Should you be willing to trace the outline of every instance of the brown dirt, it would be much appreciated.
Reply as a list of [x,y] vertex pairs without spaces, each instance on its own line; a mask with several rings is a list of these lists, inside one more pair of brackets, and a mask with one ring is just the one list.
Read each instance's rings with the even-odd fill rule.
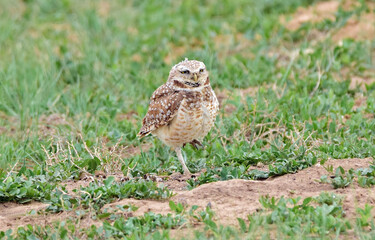
[[250,96],[251,97],[255,97],[260,88],[272,88],[278,95],[278,89],[276,89],[276,85],[266,84],[265,84],[258,86],[254,87],[242,88],[237,88],[230,91],[225,89],[216,89],[214,90],[219,102],[219,107],[220,109],[224,109],[224,116],[227,116],[231,114],[238,109],[231,103],[228,103],[228,100],[231,100],[238,96],[240,97],[242,102],[246,105],[246,97]]
[[[44,138],[54,136],[58,133],[58,128],[62,126],[69,126],[74,127],[73,121],[65,116],[65,114],[54,113],[49,115],[42,115],[37,119],[30,119],[27,123],[27,133],[37,120],[38,126],[38,135]],[[19,118],[11,116],[9,116],[2,112],[0,112],[0,120],[4,120],[4,126],[7,126],[7,128],[0,126],[0,134],[5,134],[9,136],[24,136],[25,131],[20,131],[19,127],[21,124]]]
[[105,1],[101,0],[103,1],[100,1],[97,7],[97,10],[100,16],[103,17],[107,17],[109,15],[111,8],[111,6],[109,2]]
[[355,96],[355,102],[354,100],[353,110],[355,111],[361,108],[366,108],[367,104],[367,97],[366,97],[362,95],[363,96]]
[[341,69],[339,73],[333,73],[333,77],[338,81],[344,81],[349,79],[350,81],[349,89],[356,90],[359,88],[363,91],[366,91],[366,86],[369,85],[373,84],[375,81],[375,71],[371,69],[369,69],[363,72],[360,76],[355,74],[349,67],[345,67]]
[[[317,181],[323,175],[329,175],[323,166],[317,165],[294,174],[290,174],[274,178],[264,181],[234,180],[210,183],[201,186],[189,191],[178,191],[172,200],[189,206],[196,205],[201,207],[205,207],[209,204],[215,212],[218,221],[223,224],[236,224],[238,217],[246,219],[247,215],[251,214],[257,211],[261,206],[258,200],[262,196],[267,195],[271,197],[300,197],[304,198],[313,196],[317,196],[324,191],[330,191],[345,196],[344,205],[344,209],[348,217],[354,217],[356,207],[363,207],[365,203],[375,204],[375,192],[371,189],[361,188],[355,185],[344,189],[334,189],[328,184],[322,184]],[[131,204],[140,207],[134,215],[141,215],[149,211],[157,213],[165,214],[169,212],[169,201],[158,201],[125,199],[118,202],[110,204],[107,206],[124,205]],[[373,160],[371,157],[366,159],[353,159],[331,160],[327,161],[325,165],[333,165],[334,168],[341,166],[347,170],[351,168],[357,169],[358,168],[368,167]]]
[[16,124],[17,122],[17,118],[8,115],[1,111],[0,112],[0,134],[9,135],[13,134],[16,130],[15,122]]
[[185,46],[178,46],[171,44],[170,45],[170,49],[171,49],[167,55],[165,56],[164,61],[166,64],[170,65],[179,58],[180,58],[186,53],[187,49]]
[[[250,50],[249,52],[250,47],[254,45],[254,43],[250,40],[244,36],[245,35],[241,33],[237,33],[235,34],[224,34],[216,35],[213,39],[215,49],[218,55],[219,60],[220,59],[225,59],[225,57],[236,54],[240,54],[241,56],[249,58],[254,58],[253,54]],[[258,35],[254,37],[259,40],[260,36]]]
[[[310,29],[307,33],[306,37],[314,46],[314,43],[319,42],[330,36],[336,44],[341,45],[343,40],[348,38],[357,41],[373,40],[375,33],[375,16],[374,12],[375,8],[375,3],[372,1],[364,1],[368,11],[363,11],[360,15],[354,14],[350,17],[344,25],[338,29],[333,29],[326,31],[321,31],[317,29]],[[281,16],[280,19],[281,23],[290,31],[294,31],[300,28],[303,24],[308,22],[315,23],[321,22],[326,19],[334,21],[336,17],[335,15],[341,7],[345,11],[350,11],[361,6],[360,1],[348,0],[332,0],[330,1],[322,1],[305,8],[300,7],[293,14]],[[365,86],[375,82],[375,75],[374,71],[370,69],[359,75],[354,74],[351,68],[343,68],[339,74],[334,74],[339,81],[350,79],[350,89],[355,89],[360,88],[364,91],[367,90]],[[298,54],[293,54],[297,51],[286,51],[281,48],[272,50],[267,54],[278,57],[278,65],[281,66],[288,64],[293,57],[298,56]],[[288,46],[288,43],[283,44],[288,48],[295,49],[295,46]]]
[[366,90],[366,85],[369,85],[375,82],[375,72],[375,70],[373,74],[374,76],[372,77],[371,78],[370,73],[368,73],[369,75],[368,77],[364,76],[349,76],[350,80],[350,84],[349,88],[352,89],[362,88],[360,89],[365,90]]
[[372,11],[374,10],[372,8],[369,13],[363,14],[359,17],[355,15],[350,18],[345,25],[336,32],[332,37],[334,41],[338,42],[346,38],[350,38],[356,40],[373,40],[373,39],[375,35],[375,15]]
[[168,65],[175,64],[179,61],[183,60],[185,53],[199,49],[203,46],[203,44],[200,40],[196,39],[193,39],[186,43],[179,45],[178,45],[171,43],[168,44],[168,53],[164,58],[164,62]]
[[2,5],[2,7],[0,9],[0,15],[2,15],[5,13],[9,13],[12,17],[16,18],[20,18],[25,12],[27,7],[24,1],[20,0],[14,0],[16,1],[8,2],[6,1],[1,3]]
[[[129,111],[131,112],[123,113],[117,113],[115,119],[115,120],[121,122],[119,121],[123,121],[125,120],[129,121],[136,126],[138,122],[137,118],[136,117],[138,116],[137,112],[133,111]],[[139,54],[138,56],[140,57]],[[134,55],[133,57],[135,58]],[[135,61],[134,58],[133,60]]]
[[34,218],[40,219],[40,215],[26,215],[33,210],[38,211],[44,209],[49,205],[43,203],[37,202],[33,202],[26,204],[20,204],[9,202],[5,203],[0,203],[0,231],[3,231],[9,228],[13,228],[22,225],[26,225],[31,223],[35,223]]
[[306,8],[299,7],[295,13],[291,16],[289,21],[285,16],[280,17],[281,22],[287,29],[292,31],[296,30],[304,23],[310,22],[313,23],[321,22],[325,19],[335,20],[335,11],[336,13],[341,2],[333,0],[334,1],[324,1],[308,7]]
[[141,63],[142,61],[142,56],[139,54],[136,54],[132,55],[131,59],[135,62]]
[[[348,218],[354,218],[356,207],[363,207],[366,203],[371,204],[375,204],[375,193],[374,188],[361,188],[356,183],[347,188],[339,189],[333,189],[332,185],[320,183],[318,180],[323,175],[330,175],[322,165],[318,164],[314,166],[296,173],[272,178],[265,181],[237,180],[224,181],[205,184],[190,191],[186,190],[186,183],[176,180],[167,180],[163,184],[175,189],[176,195],[170,199],[188,206],[196,205],[203,207],[210,205],[216,214],[216,218],[220,223],[228,225],[237,224],[237,217],[246,219],[247,215],[254,213],[260,208],[259,198],[266,195],[273,197],[300,197],[304,198],[308,197],[317,196],[324,191],[334,192],[345,197],[343,204],[344,209]],[[26,215],[32,210],[39,210],[45,208],[46,204],[33,202],[25,205],[10,203],[0,203],[0,230],[12,228],[30,223],[43,224],[49,224],[58,219],[62,219],[72,217],[71,213],[52,214],[42,215]],[[104,208],[113,208],[117,205],[133,205],[140,208],[133,215],[138,216],[150,211],[157,213],[166,214],[170,212],[169,203],[168,199],[164,201],[146,200],[124,199],[104,206]],[[325,166],[331,165],[335,168],[341,166],[347,170],[351,168],[357,169],[367,167],[374,161],[371,157],[364,159],[351,159],[329,160],[325,163]],[[74,182],[71,187],[68,186],[69,191],[82,185],[82,182]]]
[[58,132],[58,130],[59,126],[63,126],[64,125],[69,126],[73,126],[73,125],[72,121],[68,120],[66,116],[63,114],[54,113],[54,114],[40,116],[39,120],[38,129],[38,135],[44,138],[46,137],[55,136]]
[[[289,16],[281,16],[280,21],[289,31],[294,31],[301,27],[301,25],[308,22],[313,23],[321,22],[326,19],[334,21],[336,20],[335,13],[338,11],[339,7],[346,11],[352,10],[360,5],[359,1],[349,0],[340,1],[336,0],[329,1],[323,1],[305,8],[299,7],[293,15]],[[348,20],[344,26],[332,33],[332,38],[335,42],[339,42],[346,38],[350,38],[356,40],[372,40],[375,33],[375,14],[372,13],[375,8],[375,4],[370,1],[365,1],[369,9],[368,13],[363,13],[359,16],[354,15]],[[314,39],[323,39],[327,34],[323,34],[318,31],[313,31],[312,34]]]
[[[63,220],[72,219],[77,219],[76,213],[74,211],[57,213],[58,214],[48,213],[41,211],[40,214],[28,214],[33,210],[36,212],[42,210],[48,206],[48,204],[37,202],[33,202],[26,204],[20,205],[22,204],[11,203],[0,203],[0,231],[4,231],[11,228],[13,229],[30,224],[33,225],[52,225],[54,222]],[[90,216],[87,215],[82,217],[78,223],[79,227],[88,227],[93,224],[97,226],[101,225],[101,222],[92,219]]]

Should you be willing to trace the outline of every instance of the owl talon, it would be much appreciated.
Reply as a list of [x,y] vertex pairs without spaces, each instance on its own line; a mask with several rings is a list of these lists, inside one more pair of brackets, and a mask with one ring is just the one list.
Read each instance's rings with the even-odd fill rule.
[[[195,139],[193,141],[189,142],[196,150],[200,150],[198,149],[203,148],[203,144],[199,141]],[[183,146],[184,148],[187,143],[184,143]]]
[[199,148],[203,148],[203,144],[199,141],[195,139],[191,142],[189,143],[192,144],[198,151]]

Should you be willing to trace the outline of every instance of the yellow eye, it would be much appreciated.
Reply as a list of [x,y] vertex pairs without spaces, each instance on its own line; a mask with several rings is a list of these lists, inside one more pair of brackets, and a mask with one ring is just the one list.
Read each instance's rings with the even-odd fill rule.
[[204,69],[200,69],[200,71],[198,72],[203,73],[204,71]]
[[189,70],[185,70],[180,72],[183,74],[189,74],[191,72]]

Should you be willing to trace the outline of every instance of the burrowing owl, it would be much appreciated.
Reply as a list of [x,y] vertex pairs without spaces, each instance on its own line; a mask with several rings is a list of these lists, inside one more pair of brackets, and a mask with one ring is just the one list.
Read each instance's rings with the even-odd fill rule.
[[142,122],[143,124],[138,135],[141,138],[151,133],[156,136],[163,142],[175,150],[178,158],[183,168],[185,174],[190,174],[182,155],[181,149],[185,144],[190,143],[194,146],[201,145],[200,141],[206,136],[214,124],[219,108],[219,104],[215,94],[210,85],[209,76],[204,63],[199,61],[186,59],[172,67],[167,82],[158,88],[151,97],[148,111]]

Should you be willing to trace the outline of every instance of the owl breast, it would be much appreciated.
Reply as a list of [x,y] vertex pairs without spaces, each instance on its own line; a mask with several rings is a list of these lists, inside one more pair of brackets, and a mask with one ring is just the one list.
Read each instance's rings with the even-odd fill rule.
[[211,87],[207,87],[199,92],[187,92],[183,100],[176,116],[169,125],[164,126],[156,130],[153,134],[157,136],[166,144],[174,148],[183,146],[183,144],[193,141],[194,139],[201,140],[205,137],[213,126],[215,121],[218,110],[218,101]]

